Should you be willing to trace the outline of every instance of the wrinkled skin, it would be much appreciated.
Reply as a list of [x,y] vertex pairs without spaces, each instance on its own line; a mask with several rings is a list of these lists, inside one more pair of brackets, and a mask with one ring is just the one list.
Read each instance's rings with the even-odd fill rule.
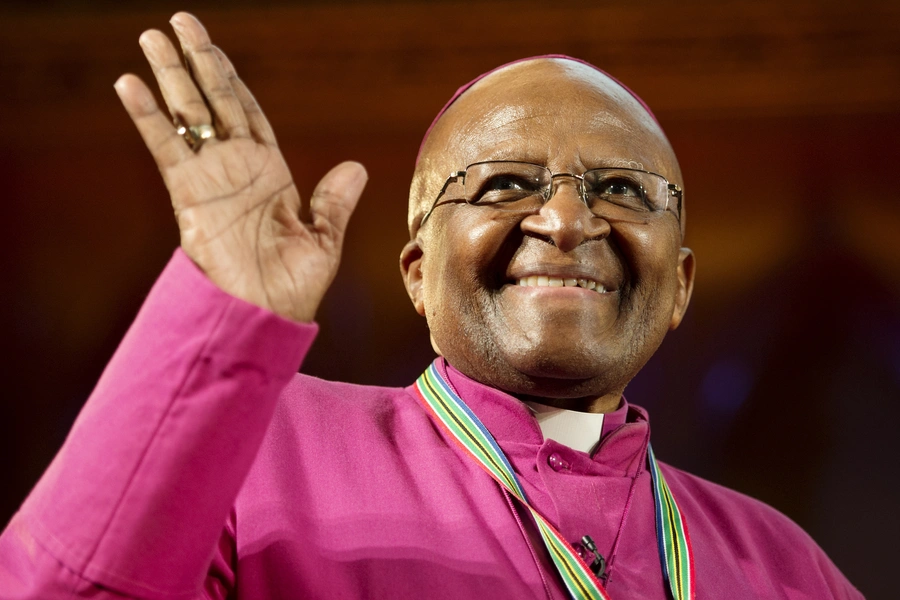
[[[401,254],[401,270],[416,311],[427,317],[435,348],[467,376],[524,397],[532,396],[573,409],[601,411],[614,409],[626,384],[658,347],[667,329],[677,327],[688,304],[693,280],[693,256],[680,246],[681,226],[672,213],[652,214],[636,221],[593,217],[577,197],[571,179],[564,180],[541,212],[521,218],[458,204],[441,205],[421,231],[416,225],[448,173],[480,160],[511,159],[545,164],[555,172],[579,172],[614,161],[635,162],[681,184],[676,159],[660,130],[638,104],[618,86],[586,66],[543,60],[518,64],[483,79],[452,106],[431,133],[414,179],[411,218],[413,238]],[[295,321],[311,321],[338,267],[345,228],[366,181],[365,169],[357,163],[341,163],[322,178],[310,199],[309,218],[302,219],[301,200],[266,117],[224,53],[214,47],[200,21],[184,12],[171,19],[190,73],[169,39],[159,31],[145,31],[140,40],[168,109],[168,116],[157,105],[147,85],[131,74],[117,80],[115,89],[157,163],[171,197],[185,253],[224,291]],[[528,288],[511,285],[518,277],[540,274],[591,278],[607,286],[606,294],[577,289]],[[178,135],[169,114],[186,125],[215,124],[217,137],[196,150]]]
[[[427,319],[435,349],[468,377],[524,397],[571,409],[603,412],[616,409],[625,386],[654,353],[668,330],[679,325],[690,299],[694,273],[692,252],[681,247],[682,227],[674,212],[649,213],[630,219],[594,217],[580,199],[573,179],[561,179],[552,197],[538,213],[522,217],[458,203],[439,205],[421,230],[415,229],[449,173],[481,160],[517,160],[546,165],[554,172],[581,173],[590,167],[637,164],[680,185],[681,175],[673,151],[658,126],[640,105],[618,85],[591,68],[568,61],[543,59],[514,65],[485,78],[456,101],[438,123],[427,141],[412,189],[411,207],[414,236],[401,255],[401,269],[415,309]],[[605,285],[605,294],[580,288],[516,287],[518,277],[541,274],[593,279]]]
[[[175,47],[164,33],[154,30],[145,31],[139,39],[168,108],[169,116],[159,108],[147,85],[134,75],[123,75],[115,84],[116,91],[155,160],[169,192],[180,231],[182,249],[215,284],[228,293],[295,321],[311,321],[338,267],[346,225],[368,177],[361,164],[348,162],[338,165],[321,179],[310,200],[308,220],[301,219],[301,199],[266,117],[224,53],[213,45],[200,21],[188,13],[177,13],[171,21],[190,71],[186,69]],[[188,126],[215,124],[216,136],[194,151],[176,131],[169,114]]]

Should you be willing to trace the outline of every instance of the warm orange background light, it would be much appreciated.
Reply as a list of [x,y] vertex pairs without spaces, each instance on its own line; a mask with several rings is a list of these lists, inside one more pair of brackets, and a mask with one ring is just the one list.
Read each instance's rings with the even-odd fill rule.
[[36,5],[23,0],[0,7],[0,177],[4,214],[2,236],[4,394],[0,448],[6,457],[0,515],[10,516],[59,447],[72,420],[178,239],[163,184],[111,87],[122,71],[150,77],[136,42],[142,29],[165,28],[172,9],[191,8],[203,19],[267,111],[303,192],[340,159],[358,159],[370,169],[370,185],[350,226],[344,263],[320,313],[322,332],[303,371],[363,383],[407,385],[432,358],[424,324],[409,304],[396,265],[405,238],[406,195],[419,140],[432,117],[458,86],[486,69],[519,57],[550,52],[566,53],[592,61],[628,84],[654,108],[682,163],[689,218],[687,243],[697,254],[698,280],[689,317],[629,389],[629,398],[651,409],[656,451],[667,461],[770,502],[804,526],[869,598],[886,597],[895,550],[888,533],[898,531],[900,492],[894,448],[900,383],[900,4],[892,0],[850,3],[827,0],[655,1],[636,3],[385,2],[241,3],[56,2]]

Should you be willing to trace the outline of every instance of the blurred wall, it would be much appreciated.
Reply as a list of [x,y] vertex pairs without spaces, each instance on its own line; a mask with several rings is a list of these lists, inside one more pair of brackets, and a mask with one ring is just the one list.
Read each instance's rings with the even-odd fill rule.
[[854,583],[870,598],[888,598],[888,575],[899,555],[892,538],[900,532],[898,471],[893,449],[900,396],[900,23],[900,5],[894,1],[653,0],[641,3],[364,2],[258,3],[251,9],[236,3],[8,2],[0,9],[0,163],[3,368],[0,445],[4,459],[0,517],[8,519],[58,449],[72,421],[178,239],[163,184],[111,87],[125,70],[150,78],[136,41],[143,28],[165,28],[172,9],[194,9],[229,55],[270,116],[297,181],[306,195],[327,168],[345,158],[360,160],[370,169],[370,184],[350,227],[343,266],[320,312],[322,332],[303,370],[320,376],[365,383],[407,385],[432,359],[425,326],[409,304],[395,265],[404,242],[407,187],[421,134],[455,87],[490,67],[523,56],[558,51],[591,60],[628,84],[653,107],[681,159],[690,214],[687,241],[698,257],[698,281],[689,317],[628,389],[629,398],[652,411],[656,451],[668,462],[763,499],[791,516],[810,532]]

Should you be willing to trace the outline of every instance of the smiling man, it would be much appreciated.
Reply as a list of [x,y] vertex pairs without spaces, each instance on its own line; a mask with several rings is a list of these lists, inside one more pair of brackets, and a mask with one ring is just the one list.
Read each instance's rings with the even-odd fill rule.
[[[682,179],[673,151],[657,123],[640,102],[616,82],[593,67],[569,59],[547,58],[514,63],[477,82],[446,109],[425,140],[413,183],[410,204],[411,238],[400,259],[409,292],[418,312],[427,317],[436,351],[468,376],[511,393],[548,398],[558,407],[605,413],[618,407],[625,386],[656,350],[668,329],[677,327],[687,307],[693,280],[693,258],[690,250],[680,247],[683,206],[677,184]],[[498,185],[520,187],[520,192],[488,189]],[[468,168],[444,182],[441,177]]]
[[295,373],[317,330],[311,322],[339,262],[343,231],[367,178],[361,165],[345,162],[323,177],[312,197],[309,222],[300,220],[300,199],[267,121],[225,55],[212,46],[198,20],[182,12],[172,19],[191,73],[163,33],[149,30],[140,39],[176,125],[158,108],[148,88],[133,75],[121,78],[115,87],[159,167],[171,195],[181,233],[181,246],[159,280],[52,465],[0,538],[0,596],[7,598],[103,597],[182,598],[861,598],[812,540],[791,521],[763,504],[657,462],[650,447],[648,415],[622,398],[623,389],[686,313],[693,281],[694,255],[681,245],[685,222],[681,175],[673,151],[649,110],[623,86],[593,66],[563,56],[528,59],[505,66],[467,86],[444,108],[423,142],[410,194],[410,241],[401,251],[400,268],[415,309],[427,319],[438,360],[408,389],[330,383]]

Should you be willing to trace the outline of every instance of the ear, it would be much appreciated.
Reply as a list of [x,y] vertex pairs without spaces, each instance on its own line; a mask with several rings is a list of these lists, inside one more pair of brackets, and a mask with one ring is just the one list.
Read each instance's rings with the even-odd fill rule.
[[408,242],[401,251],[399,269],[409,296],[414,306],[417,313],[422,316],[425,316],[425,306],[422,286],[423,280],[422,269],[423,251],[417,238]]
[[678,287],[675,299],[675,304],[669,327],[672,331],[677,328],[682,320],[689,304],[693,288],[695,272],[695,264],[693,252],[688,248],[681,248],[679,255],[679,263],[676,269],[678,280]]

